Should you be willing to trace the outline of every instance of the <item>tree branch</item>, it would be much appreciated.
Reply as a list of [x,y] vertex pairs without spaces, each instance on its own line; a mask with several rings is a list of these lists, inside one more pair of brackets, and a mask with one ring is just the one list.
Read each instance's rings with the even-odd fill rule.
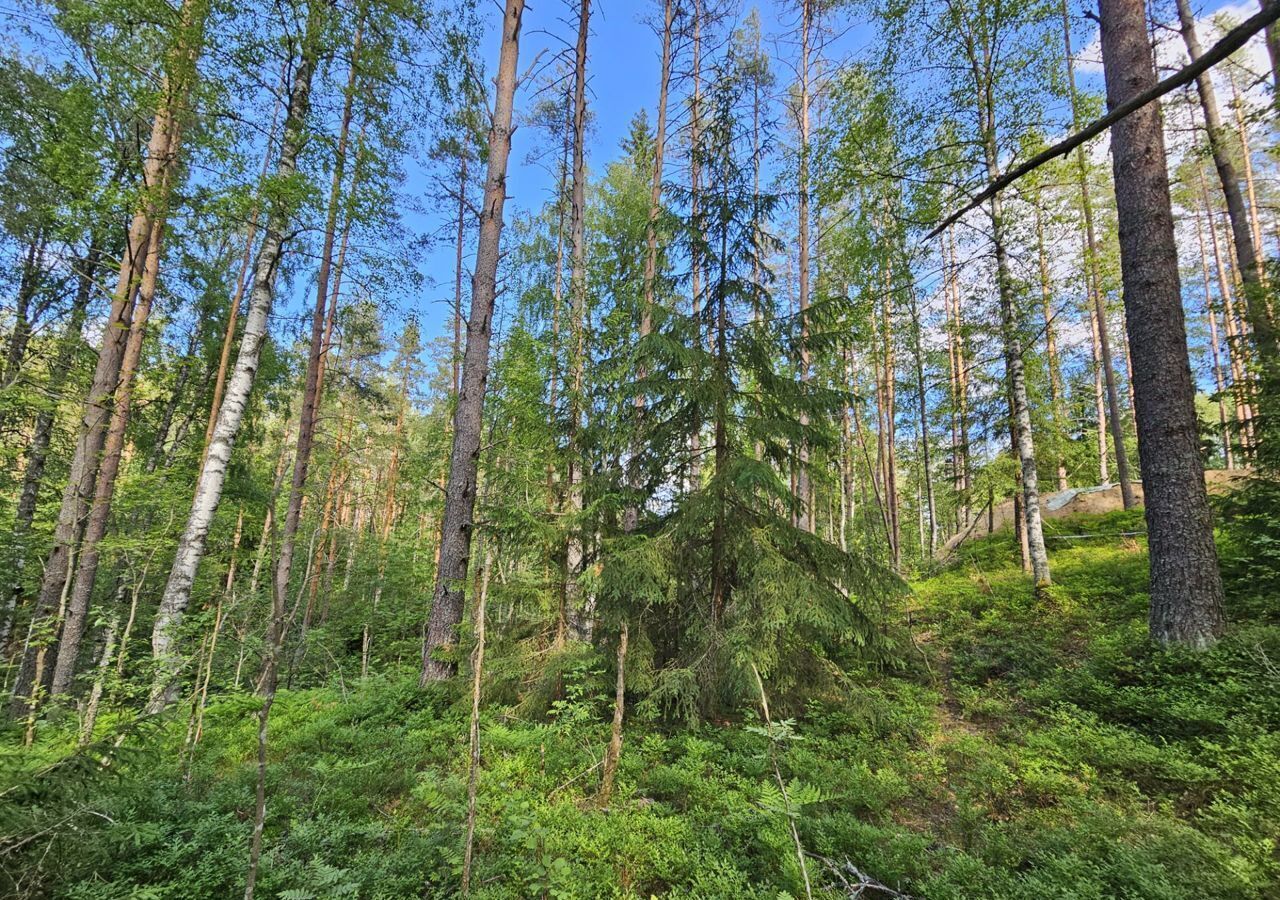
[[1198,76],[1242,47],[1257,33],[1280,17],[1280,0],[1267,0],[1259,12],[1231,30],[1210,50],[1201,57],[1159,82],[1149,90],[1118,106],[1091,124],[1012,169],[992,182],[957,211],[948,216],[930,231],[924,240],[932,240],[960,218],[1017,180],[1050,161],[1068,153],[1142,107],[1191,82]]

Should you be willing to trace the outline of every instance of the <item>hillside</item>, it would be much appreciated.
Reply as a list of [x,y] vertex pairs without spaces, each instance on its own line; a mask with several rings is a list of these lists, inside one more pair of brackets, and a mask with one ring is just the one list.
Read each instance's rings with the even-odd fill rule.
[[[804,715],[764,730],[751,709],[713,727],[665,728],[641,709],[627,727],[617,798],[606,812],[593,805],[611,698],[594,656],[579,656],[565,671],[563,693],[546,716],[526,715],[514,701],[485,705],[474,897],[804,897],[787,811],[794,814],[816,897],[856,896],[857,872],[884,885],[865,889],[863,897],[977,898],[1258,898],[1280,896],[1275,836],[1280,830],[1280,624],[1275,609],[1234,586],[1229,636],[1210,653],[1156,652],[1146,639],[1145,552],[1133,541],[1051,542],[1056,584],[1039,603],[1015,563],[1008,532],[963,547],[950,568],[918,584],[908,601],[913,647],[898,670],[846,672],[839,693],[811,703]],[[441,688],[421,692],[407,676],[280,694],[275,704],[261,897],[448,897],[456,890],[465,806],[467,702]],[[255,699],[243,694],[217,697],[205,717],[205,736],[189,762],[182,754],[186,717],[126,729],[127,738],[105,769],[97,762],[109,743],[45,769],[67,752],[68,733],[47,730],[35,755],[6,755],[4,831],[27,836],[4,846],[5,894],[22,896],[223,898],[241,892],[253,811]],[[1075,533],[1137,531],[1133,513],[1074,520]]]

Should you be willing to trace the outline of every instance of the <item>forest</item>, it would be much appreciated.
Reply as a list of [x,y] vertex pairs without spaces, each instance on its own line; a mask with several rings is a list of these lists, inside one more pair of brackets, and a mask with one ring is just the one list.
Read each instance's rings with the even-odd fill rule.
[[1280,431],[1280,0],[488,0],[9,0],[0,13],[0,896],[15,898],[864,898],[868,900],[1280,899]]

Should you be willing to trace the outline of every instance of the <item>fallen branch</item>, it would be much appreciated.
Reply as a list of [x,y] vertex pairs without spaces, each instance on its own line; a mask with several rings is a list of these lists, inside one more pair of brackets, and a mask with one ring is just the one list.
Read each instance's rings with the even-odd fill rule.
[[958,210],[948,216],[924,237],[926,242],[934,238],[969,212],[1014,182],[1055,158],[1065,155],[1139,109],[1167,94],[1195,80],[1198,76],[1242,47],[1257,33],[1280,18],[1280,0],[1270,0],[1264,3],[1259,12],[1231,30],[1211,49],[1198,59],[1159,82],[1149,90],[1132,98],[1074,134],[1032,157],[993,181]]
[[877,892],[881,896],[885,896],[899,900],[915,900],[912,896],[893,889],[862,871],[846,858],[841,862],[810,852],[809,856],[821,862],[833,876],[840,888],[844,890],[848,898],[862,898],[869,891]]

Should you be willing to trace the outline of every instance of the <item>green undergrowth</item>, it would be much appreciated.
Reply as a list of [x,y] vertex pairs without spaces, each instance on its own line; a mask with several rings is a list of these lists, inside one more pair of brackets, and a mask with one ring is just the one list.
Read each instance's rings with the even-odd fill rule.
[[[1146,560],[1141,539],[1117,534],[1142,530],[1140,513],[1051,523],[1057,535],[1099,535],[1050,540],[1055,584],[1036,599],[1006,533],[965,546],[943,571],[917,584],[905,610],[913,634],[901,672],[847,674],[841,699],[811,705],[805,715],[765,730],[748,708],[736,719],[689,730],[633,719],[628,728],[615,800],[607,811],[594,805],[611,701],[601,661],[585,654],[569,668],[550,714],[533,718],[520,706],[485,707],[474,898],[803,897],[804,887],[787,818],[794,815],[817,896],[840,897],[822,859],[845,862],[898,890],[921,898],[1260,898],[1280,896],[1280,622],[1275,604],[1231,584],[1230,634],[1212,653],[1158,651],[1145,640]],[[444,689],[421,691],[408,677],[280,694],[271,721],[270,803],[258,897],[454,897],[460,871],[467,763],[465,700]],[[192,762],[181,760],[185,718],[129,736],[118,753],[103,746],[71,756],[69,737],[49,728],[34,751],[4,750],[3,828],[9,835],[37,834],[36,820],[57,827],[0,856],[4,890],[68,898],[221,898],[241,895],[253,806],[256,700],[239,694],[213,700]]]

